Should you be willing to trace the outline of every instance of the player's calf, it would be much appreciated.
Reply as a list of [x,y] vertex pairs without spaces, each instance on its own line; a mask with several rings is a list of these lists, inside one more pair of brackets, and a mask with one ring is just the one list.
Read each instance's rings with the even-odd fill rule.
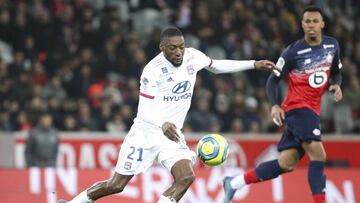
[[308,172],[308,180],[312,193],[314,201],[314,203],[325,203],[325,193],[326,181],[326,177],[324,174],[324,162],[320,161],[310,161]]

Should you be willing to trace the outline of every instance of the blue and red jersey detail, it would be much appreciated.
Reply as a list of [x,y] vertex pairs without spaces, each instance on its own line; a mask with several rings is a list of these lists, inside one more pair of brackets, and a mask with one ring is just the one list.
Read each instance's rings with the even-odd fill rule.
[[336,39],[328,36],[323,36],[321,44],[314,46],[309,46],[305,40],[301,39],[288,46],[281,55],[277,64],[282,68],[281,76],[288,80],[288,93],[281,106],[287,112],[294,109],[303,108],[308,108],[314,111],[318,115],[320,115],[320,110],[321,98],[325,90],[327,89],[330,77],[332,71],[338,71],[341,67],[340,59],[339,45]]

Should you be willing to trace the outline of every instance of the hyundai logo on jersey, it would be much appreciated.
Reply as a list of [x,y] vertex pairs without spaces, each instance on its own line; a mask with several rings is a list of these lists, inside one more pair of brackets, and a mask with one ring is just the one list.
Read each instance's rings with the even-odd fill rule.
[[189,90],[191,86],[191,83],[188,81],[184,81],[182,82],[181,82],[175,85],[172,90],[173,93],[180,94],[185,92]]

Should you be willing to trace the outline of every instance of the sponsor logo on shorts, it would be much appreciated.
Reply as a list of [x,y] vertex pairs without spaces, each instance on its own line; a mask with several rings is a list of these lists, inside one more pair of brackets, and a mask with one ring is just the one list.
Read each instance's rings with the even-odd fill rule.
[[125,162],[124,169],[129,170],[131,169],[132,163],[130,162]]
[[319,129],[316,128],[313,130],[313,134],[317,136],[320,136],[321,132]]

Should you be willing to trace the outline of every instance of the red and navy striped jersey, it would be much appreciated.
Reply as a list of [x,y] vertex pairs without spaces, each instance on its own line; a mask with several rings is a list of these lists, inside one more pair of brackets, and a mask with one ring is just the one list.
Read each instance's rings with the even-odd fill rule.
[[280,76],[288,81],[288,93],[281,106],[286,112],[295,109],[305,107],[311,109],[319,115],[320,115],[320,108],[321,98],[328,85],[331,72],[340,70],[341,68],[339,45],[336,39],[328,36],[323,36],[321,44],[315,46],[311,46],[303,39],[298,40],[287,47],[283,52],[278,60],[277,65],[281,70],[281,74]]

